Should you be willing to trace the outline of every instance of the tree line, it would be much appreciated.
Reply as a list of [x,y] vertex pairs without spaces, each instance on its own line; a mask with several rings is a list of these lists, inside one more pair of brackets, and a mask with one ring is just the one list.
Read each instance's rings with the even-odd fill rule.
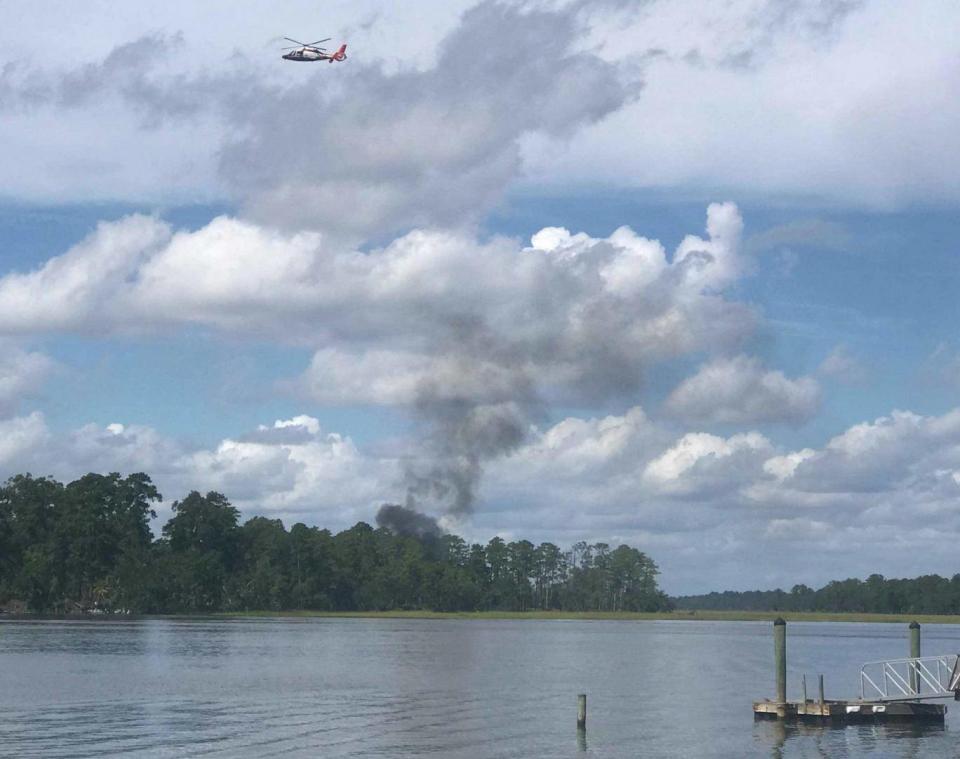
[[469,544],[459,537],[421,526],[433,520],[404,507],[391,505],[392,513],[422,524],[407,535],[400,527],[375,527],[363,522],[338,533],[297,522],[288,531],[280,520],[256,516],[241,523],[239,513],[223,494],[192,492],[172,505],[172,515],[156,538],[149,525],[161,496],[147,474],[89,474],[67,484],[27,474],[11,477],[0,489],[0,607],[56,614],[81,612],[179,613],[254,610],[528,610],[653,611],[670,609],[670,601],[657,585],[657,564],[637,548],[580,542],[565,552],[552,543],[506,542],[497,536],[485,544]]
[[888,579],[879,574],[872,574],[865,581],[855,578],[831,581],[816,590],[803,584],[794,585],[788,592],[780,589],[762,591],[758,590],[741,592],[727,591],[673,598],[677,608],[693,610],[778,611],[843,612],[909,614],[960,614],[960,573],[947,578],[936,575],[926,575],[912,579]]

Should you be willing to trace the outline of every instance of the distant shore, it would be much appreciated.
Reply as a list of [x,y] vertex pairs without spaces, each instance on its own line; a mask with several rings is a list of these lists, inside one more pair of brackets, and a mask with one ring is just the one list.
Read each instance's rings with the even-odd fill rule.
[[960,624],[960,615],[898,614],[792,612],[770,611],[766,612],[690,610],[651,613],[629,612],[571,612],[555,611],[501,612],[493,611],[461,612],[403,611],[353,611],[337,612],[292,610],[288,611],[255,611],[220,613],[211,616],[227,618],[234,617],[310,617],[335,618],[485,620],[590,620],[635,621],[651,620],[676,621],[772,621],[780,616],[787,621],[804,622],[895,623],[907,623],[914,621],[923,624]]
[[960,624],[960,615],[855,613],[751,611],[677,610],[670,612],[591,612],[539,611],[517,612],[505,611],[439,612],[419,610],[368,611],[258,610],[223,612],[131,615],[123,614],[91,614],[47,615],[28,613],[0,613],[0,620],[61,619],[109,621],[138,618],[172,619],[289,618],[346,618],[369,619],[450,620],[477,620],[636,621],[713,621],[717,622],[772,621],[780,616],[789,622],[896,623],[907,623],[914,621],[923,624]]

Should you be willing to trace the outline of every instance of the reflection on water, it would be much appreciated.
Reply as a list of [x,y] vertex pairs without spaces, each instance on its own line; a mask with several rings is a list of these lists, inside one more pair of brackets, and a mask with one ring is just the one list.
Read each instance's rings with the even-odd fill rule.
[[902,723],[849,725],[845,726],[779,722],[771,720],[755,722],[754,736],[758,743],[771,747],[768,755],[776,759],[797,756],[841,757],[878,756],[917,757],[942,755],[948,745],[945,725],[936,724],[918,724]]
[[[751,701],[771,694],[773,686],[771,630],[768,623],[487,620],[274,619],[146,620],[116,621],[2,621],[0,629],[0,755],[58,757],[130,756],[517,757],[855,757],[954,756],[951,712],[946,726],[864,725],[837,728],[752,721]],[[823,624],[789,625],[790,697],[797,697],[803,673],[828,672],[828,696],[852,696],[861,662],[906,654],[906,626]],[[926,626],[923,647],[930,653],[960,649],[960,627]],[[577,693],[589,693],[588,731],[575,730]]]

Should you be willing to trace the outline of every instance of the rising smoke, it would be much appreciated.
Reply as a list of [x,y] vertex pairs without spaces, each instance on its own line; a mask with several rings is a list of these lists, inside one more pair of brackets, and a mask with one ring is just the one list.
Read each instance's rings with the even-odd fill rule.
[[522,404],[511,402],[494,405],[477,404],[468,399],[453,403],[437,399],[424,398],[417,408],[420,418],[426,420],[430,430],[428,447],[431,462],[424,470],[413,464],[407,468],[408,498],[415,502],[421,498],[431,498],[445,503],[451,516],[461,518],[472,514],[484,462],[509,453],[523,442],[530,423],[529,411]]
[[414,537],[421,540],[441,537],[444,532],[435,519],[420,512],[411,507],[388,503],[381,506],[376,515],[376,522],[378,527],[387,529],[395,535],[406,537]]
[[526,368],[527,356],[507,339],[499,337],[480,320],[457,320],[449,326],[453,337],[447,344],[445,370],[441,376],[426,377],[418,383],[412,409],[425,431],[425,465],[415,461],[406,467],[407,499],[412,504],[427,499],[442,503],[448,515],[456,519],[468,517],[473,512],[484,463],[510,453],[523,443],[541,408],[534,381]]

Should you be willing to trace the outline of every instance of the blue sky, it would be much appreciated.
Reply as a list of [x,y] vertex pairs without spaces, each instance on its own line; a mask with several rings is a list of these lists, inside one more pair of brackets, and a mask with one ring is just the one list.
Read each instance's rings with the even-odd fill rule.
[[[224,30],[222,8],[172,2],[152,16],[100,7],[20,12],[0,35],[6,57],[0,78],[0,349],[0,475],[30,470],[68,479],[92,470],[149,471],[171,503],[192,488],[222,490],[245,512],[339,528],[373,516],[384,501],[408,502],[470,538],[630,541],[654,555],[672,592],[819,582],[846,575],[953,573],[952,536],[960,537],[960,346],[957,324],[960,105],[942,95],[958,85],[952,4],[864,2],[607,3],[430,2],[405,10],[375,2],[332,3],[320,26],[354,51],[343,66],[292,66],[279,60],[274,38],[317,23],[311,4],[290,0],[269,13],[255,3],[234,3]],[[84,29],[71,59],[52,60],[19,41],[43,24]]]

